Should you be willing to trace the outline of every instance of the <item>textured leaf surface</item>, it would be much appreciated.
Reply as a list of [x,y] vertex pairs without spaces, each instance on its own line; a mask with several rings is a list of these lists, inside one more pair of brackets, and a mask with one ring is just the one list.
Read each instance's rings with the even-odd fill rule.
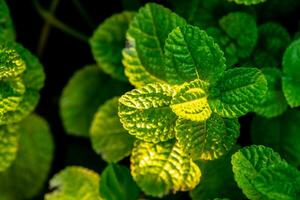
[[16,157],[18,146],[19,135],[20,131],[18,126],[16,125],[4,125],[0,126],[0,172],[3,171],[5,171],[12,163]]
[[261,117],[255,117],[252,123],[251,129],[251,133],[252,139],[255,144],[259,144],[267,146],[272,148],[282,156],[286,160],[291,164],[297,167],[300,167],[300,145],[299,147],[300,135],[299,136],[300,128],[299,126],[300,122],[300,112],[296,110],[289,110],[282,115],[276,118],[268,119]]
[[11,40],[11,41],[15,40],[15,33],[12,20],[10,16],[10,13],[7,5],[5,1],[6,0],[0,0],[0,42],[7,41],[7,40]]
[[258,36],[258,31],[254,17],[246,13],[240,12],[232,12],[227,15],[221,18],[219,22],[220,26],[225,33],[227,34],[230,39],[228,42],[230,42],[225,46],[229,46],[232,44],[236,47],[236,51],[235,52],[240,58],[244,58],[249,56],[254,48],[257,42]]
[[22,74],[26,67],[25,63],[20,56],[16,50],[14,50],[13,45],[9,43],[10,44],[3,45],[2,43],[0,46],[0,79],[1,81],[6,79],[13,78],[17,77],[18,75]]
[[229,1],[233,1],[238,4],[251,5],[253,5],[265,2],[267,0],[227,0]]
[[164,142],[156,144],[141,141],[137,141],[133,150],[131,158],[131,173],[134,179],[142,190],[148,195],[160,197],[167,194],[171,191],[175,192],[178,191],[184,191],[193,189],[199,182],[201,174],[200,170],[196,164],[184,153],[177,143],[171,140],[171,141]]
[[201,170],[202,174],[201,180],[197,187],[189,193],[192,199],[193,200],[200,200],[213,199],[217,197],[227,197],[231,199],[244,199],[242,192],[238,187],[234,179],[232,170],[232,166],[230,162],[232,154],[237,151],[238,147],[233,147],[231,151],[226,154],[218,159],[211,161],[196,161]]
[[213,38],[209,37],[205,32],[194,26],[187,25],[187,26],[178,27],[171,32],[168,37],[165,44],[166,64],[165,71],[168,82],[175,84],[181,84],[188,81],[191,81],[197,78],[210,83],[217,81],[224,72],[226,67],[225,64],[225,59],[223,53],[218,45],[214,42]]
[[260,115],[268,118],[277,116],[281,114],[286,110],[288,106],[286,100],[282,91],[281,82],[281,80],[282,74],[280,70],[276,68],[262,68],[261,70],[263,73],[267,81],[268,85],[268,90],[265,96],[261,102],[254,108],[255,112]]
[[65,87],[62,94],[60,101],[60,115],[62,119],[64,127],[68,134],[79,136],[89,136],[89,129],[95,113],[100,105],[110,98],[116,95],[121,95],[130,88],[127,85],[127,84],[112,80],[109,76],[105,75],[98,67],[94,66],[87,66],[82,69],[76,72]]
[[267,82],[264,76],[260,70],[253,68],[240,67],[232,69],[226,71],[224,75],[219,81],[216,88],[211,91],[212,94],[209,100],[210,106],[213,111],[224,117],[235,118],[244,115],[248,112],[253,111],[254,107],[263,99],[267,91]]
[[25,91],[25,88],[23,82],[20,78],[11,78],[13,79],[5,80],[0,80],[0,125],[4,124],[5,123],[4,116],[7,112],[11,111],[15,111],[20,103],[23,99],[23,95]]
[[207,121],[201,122],[192,121],[181,118],[177,120],[175,130],[176,134],[176,138],[179,144],[183,150],[190,154],[195,160],[199,159],[206,160],[210,160],[218,158],[230,150],[236,142],[239,135],[240,126],[237,119],[224,119],[219,116],[213,113]]
[[232,163],[233,167],[234,177],[239,186],[243,191],[244,194],[250,199],[263,199],[263,194],[259,193],[253,184],[252,181],[259,175],[260,171],[271,166],[272,165],[276,165],[284,161],[280,158],[279,154],[276,153],[270,148],[262,146],[252,145],[253,146],[246,147],[240,150],[232,156]]
[[198,79],[197,79],[193,81],[188,83],[183,84],[183,85],[172,99],[171,104],[172,111],[178,116],[182,118],[187,119],[194,121],[203,121],[207,120],[210,116],[211,114],[211,110],[208,103],[207,98],[207,93],[209,84],[205,82]]
[[121,165],[113,164],[109,164],[104,170],[101,175],[100,186],[100,193],[103,198],[107,200],[137,200],[139,196],[140,192],[140,190],[132,178],[130,171],[128,168]]
[[127,43],[126,48],[124,48],[122,52],[123,58],[122,62],[125,67],[125,74],[128,78],[130,83],[136,87],[138,88],[146,85],[151,83],[162,82],[164,82],[163,81],[150,74],[144,67],[141,62],[137,54],[136,48],[136,44],[134,39],[130,34],[128,31],[126,35]]
[[119,114],[120,120],[126,130],[131,134],[135,136],[139,139],[155,143],[168,140],[174,137],[174,130],[175,122],[177,117],[172,111],[170,107],[171,100],[174,92],[170,86],[166,84],[149,84],[139,89],[135,89],[123,95],[119,100]]
[[297,177],[299,180],[300,174],[296,169],[283,162],[277,165],[262,169],[259,174],[252,182],[255,188],[263,195],[265,199],[278,200],[293,200],[297,199],[297,192],[300,193],[296,186],[297,182]]
[[20,123],[20,128],[19,149],[15,160],[11,166],[4,172],[0,173],[0,200],[8,200],[30,199],[39,193],[43,186],[44,182],[48,176],[53,156],[54,146],[49,127],[45,120],[36,115],[30,115]]
[[98,174],[88,169],[81,167],[75,166],[71,166],[66,168],[54,176],[50,181],[50,189],[54,189],[54,191],[45,195],[45,200],[56,200],[60,199],[67,200],[75,200],[79,199],[90,200],[101,200],[99,192],[99,184],[100,178]]
[[124,12],[117,14],[113,15],[98,26],[90,40],[90,44],[93,55],[98,64],[103,70],[105,72],[109,74],[113,77],[120,80],[127,80],[124,74],[124,68],[122,64],[122,50],[125,45],[125,37],[129,24],[133,17],[135,13],[131,12],[124,11]]
[[133,136],[129,135],[127,131],[123,127],[118,116],[118,97],[116,97],[107,101],[104,105],[100,106],[97,112],[94,117],[91,127],[90,132],[90,136],[93,148],[97,153],[101,155],[104,160],[108,162],[117,162],[121,160],[130,154],[133,147],[133,143],[135,139]]
[[299,71],[300,63],[300,39],[294,41],[286,50],[284,54],[282,63],[283,67],[283,77],[282,81],[284,94],[287,100],[288,104],[292,107],[296,107],[300,105],[300,69]]
[[184,19],[171,12],[170,10],[160,5],[152,3],[149,3],[140,9],[131,22],[128,31],[130,35],[134,38],[137,53],[141,63],[150,74],[160,79],[165,80],[164,69],[165,68],[164,61],[164,49],[165,41],[171,31],[178,26],[185,25],[186,23]]

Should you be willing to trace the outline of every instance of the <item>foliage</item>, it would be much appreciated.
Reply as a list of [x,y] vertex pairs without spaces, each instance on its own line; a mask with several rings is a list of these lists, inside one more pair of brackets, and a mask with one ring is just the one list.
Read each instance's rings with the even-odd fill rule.
[[[238,200],[242,199],[259,200],[295,200],[300,198],[300,147],[299,143],[300,117],[300,42],[296,28],[283,23],[282,16],[295,17],[287,14],[300,5],[294,0],[281,1],[277,0],[176,0],[164,1],[163,4],[123,0],[122,5],[129,10],[114,14],[100,23],[86,40],[96,64],[87,65],[75,72],[63,89],[58,104],[62,124],[68,137],[79,136],[78,141],[90,140],[91,147],[97,157],[108,163],[105,167],[96,159],[97,167],[91,169],[86,162],[79,166],[67,166],[55,174],[49,182],[49,189],[43,197],[47,200],[66,199],[106,200],[169,199],[188,199],[187,194],[192,199]],[[4,0],[0,0],[0,200],[28,199],[35,198],[41,190],[50,170],[54,148],[49,126],[43,118],[31,113],[36,109],[45,79],[43,67],[38,58],[15,40],[15,32],[9,10]],[[79,34],[53,16],[52,12],[41,10],[38,3],[34,1],[38,9],[50,24],[59,28],[74,36]],[[90,19],[78,1],[73,1],[85,18]],[[83,149],[70,149],[74,155]],[[62,153],[59,147],[56,154]]]

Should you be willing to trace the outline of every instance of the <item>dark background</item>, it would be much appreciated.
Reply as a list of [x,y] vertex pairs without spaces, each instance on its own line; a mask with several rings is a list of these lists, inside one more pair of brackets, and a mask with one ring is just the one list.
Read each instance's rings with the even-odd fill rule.
[[[43,63],[46,75],[46,83],[41,93],[41,99],[36,111],[40,115],[47,119],[51,127],[55,143],[55,155],[49,178],[68,165],[78,165],[87,167],[100,173],[106,164],[91,148],[89,140],[66,135],[61,123],[59,115],[58,102],[63,88],[69,79],[76,70],[82,68],[84,65],[94,63],[88,43],[79,40],[52,27],[42,55],[40,57],[41,62]],[[99,0],[81,0],[82,8],[87,12],[91,20],[87,21],[80,13],[74,3],[74,0],[61,0],[55,12],[56,17],[68,25],[88,36],[92,35],[94,29],[105,19],[114,13],[121,12],[123,8],[121,0],[111,0],[107,1]],[[14,23],[17,35],[17,40],[34,53],[37,54],[38,45],[40,38],[42,28],[45,22],[37,12],[31,0],[7,0]],[[278,20],[292,32],[298,31],[298,16],[295,8],[287,15],[277,15],[269,16],[262,14],[258,20],[264,22],[266,18],[269,20]],[[240,119],[242,127],[239,143],[243,145],[251,144],[249,133],[249,129],[252,115],[248,115]],[[166,197],[166,199],[189,199],[185,193],[178,193],[176,196]],[[39,0],[44,8],[49,8],[52,0]],[[124,0],[125,1],[133,1],[132,8],[138,7],[135,0]],[[129,161],[126,159],[121,163],[128,165]],[[47,185],[46,183],[43,193],[47,193]],[[36,199],[42,199],[42,195]],[[154,2],[163,2],[157,0]]]

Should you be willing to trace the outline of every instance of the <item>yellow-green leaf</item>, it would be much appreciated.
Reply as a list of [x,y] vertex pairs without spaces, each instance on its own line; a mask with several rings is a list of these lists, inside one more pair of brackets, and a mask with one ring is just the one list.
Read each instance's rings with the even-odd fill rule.
[[156,144],[141,141],[137,141],[133,150],[131,158],[131,173],[134,179],[143,191],[148,195],[160,197],[169,193],[169,192],[184,191],[193,189],[200,181],[201,173],[199,168],[179,146],[175,141],[171,140],[171,141],[164,142]]
[[119,100],[119,112],[120,120],[126,130],[131,134],[135,136],[139,139],[155,143],[168,140],[174,137],[174,128],[177,117],[172,111],[170,107],[171,100],[174,92],[170,85],[164,84],[160,84],[149,84],[141,88],[130,91],[123,95]]
[[50,181],[50,187],[53,191],[45,195],[45,200],[60,200],[58,199],[65,200],[101,200],[99,192],[99,186],[100,178],[98,174],[88,169],[82,167],[76,166],[69,166],[54,176]]
[[3,171],[5,171],[12,163],[16,157],[18,147],[19,133],[20,133],[19,126],[15,124],[13,125],[1,125],[0,128],[0,172]]
[[205,160],[210,160],[218,158],[230,150],[234,146],[239,135],[239,131],[240,127],[239,123],[237,119],[224,119],[219,116],[213,113],[210,118],[204,122],[200,122],[192,121],[180,118],[176,122],[175,130],[176,134],[176,138],[180,146],[187,154],[191,154],[194,160],[200,159]]
[[209,84],[199,79],[197,79],[193,81],[188,83],[183,84],[183,85],[172,99],[171,104],[172,111],[178,116],[182,118],[187,119],[194,121],[199,121],[199,122],[207,120],[210,116],[211,114],[211,110],[208,103],[207,97],[207,93]]

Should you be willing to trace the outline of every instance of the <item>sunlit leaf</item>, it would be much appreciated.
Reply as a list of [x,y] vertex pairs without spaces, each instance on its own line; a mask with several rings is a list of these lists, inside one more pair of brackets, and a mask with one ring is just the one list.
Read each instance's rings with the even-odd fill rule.
[[156,144],[141,141],[137,141],[133,150],[131,158],[131,173],[134,179],[142,190],[148,195],[160,197],[171,192],[191,190],[199,183],[201,174],[200,170],[196,164],[185,154],[175,141],[171,140],[171,141],[164,142]]
[[50,181],[50,189],[54,189],[52,192],[45,195],[45,200],[59,200],[57,199],[68,200],[82,199],[91,200],[101,200],[99,192],[99,184],[100,178],[98,174],[88,169],[82,167],[76,166],[70,166],[61,171],[53,177]]
[[169,10],[160,5],[153,3],[149,3],[140,9],[131,22],[129,27],[128,32],[134,41],[137,53],[141,63],[150,74],[162,80],[167,80],[163,71],[165,66],[164,61],[164,51],[165,41],[171,31],[178,26],[186,24],[185,20]]
[[227,0],[229,1],[233,1],[238,4],[251,5],[253,5],[265,2],[267,0]]
[[139,139],[155,143],[168,140],[174,137],[174,128],[177,117],[172,111],[170,107],[171,100],[174,92],[170,86],[166,84],[160,84],[149,84],[141,88],[132,90],[123,95],[119,100],[119,113],[120,119],[125,129],[131,134],[135,136]]
[[208,120],[203,122],[199,122],[182,119],[177,119],[175,130],[178,143],[182,149],[192,156],[195,160],[199,159],[206,160],[210,160],[218,158],[230,150],[234,145],[239,135],[239,130],[240,126],[237,119],[224,119],[219,116],[213,113]]

